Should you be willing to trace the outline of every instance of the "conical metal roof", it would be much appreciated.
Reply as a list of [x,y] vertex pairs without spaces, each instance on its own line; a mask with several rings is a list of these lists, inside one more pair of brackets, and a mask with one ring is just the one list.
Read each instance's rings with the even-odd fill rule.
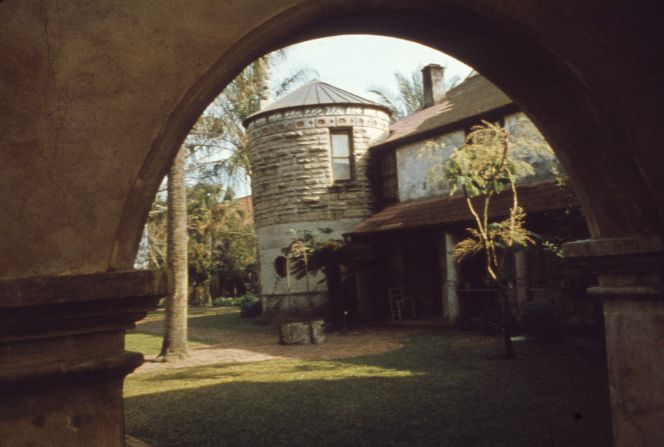
[[245,127],[251,121],[259,116],[278,110],[324,105],[362,105],[376,107],[383,109],[389,113],[392,113],[390,109],[384,105],[369,100],[321,81],[315,80],[304,85],[282,98],[276,101],[265,108],[251,115],[244,120]]

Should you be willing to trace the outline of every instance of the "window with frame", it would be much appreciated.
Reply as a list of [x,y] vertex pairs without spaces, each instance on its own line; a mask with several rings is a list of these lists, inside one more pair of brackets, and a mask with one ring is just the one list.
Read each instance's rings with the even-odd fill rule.
[[354,171],[352,140],[352,129],[335,129],[330,131],[332,169],[333,179],[334,183],[341,182],[348,182],[354,180]]

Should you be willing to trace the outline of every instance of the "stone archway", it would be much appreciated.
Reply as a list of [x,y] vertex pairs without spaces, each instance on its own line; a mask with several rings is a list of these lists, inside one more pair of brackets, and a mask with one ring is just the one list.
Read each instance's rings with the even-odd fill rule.
[[333,35],[359,33],[385,35],[416,41],[448,53],[476,68],[509,95],[539,127],[553,147],[569,175],[585,211],[591,233],[596,238],[659,232],[663,224],[653,211],[659,208],[650,184],[643,179],[643,168],[626,150],[629,139],[611,111],[566,62],[510,17],[459,4],[433,5],[429,2],[353,2],[339,1],[298,6],[279,15],[249,33],[215,63],[177,105],[143,165],[137,182],[127,203],[111,261],[113,267],[125,266],[134,253],[148,200],[156,189],[155,180],[163,177],[165,167],[194,121],[205,107],[244,66],[266,52],[308,39]]
[[[526,1],[327,0],[323,1],[279,0],[266,6],[258,0],[230,3],[203,1],[156,6],[138,2],[120,7],[77,2],[66,5],[32,2],[0,2],[0,33],[9,37],[0,43],[2,108],[0,127],[6,130],[0,145],[0,195],[7,215],[0,223],[0,251],[12,254],[0,260],[0,278],[25,278],[1,282],[3,312],[11,308],[12,321],[2,323],[3,343],[11,346],[0,360],[10,366],[0,380],[13,391],[9,406],[0,408],[0,416],[12,415],[22,428],[19,436],[11,422],[0,422],[0,434],[13,436],[9,445],[60,439],[67,445],[120,445],[121,379],[137,360],[120,356],[122,332],[142,311],[130,306],[120,313],[109,312],[114,301],[129,302],[136,296],[152,299],[165,291],[163,279],[155,276],[109,273],[102,275],[30,279],[30,275],[77,275],[130,268],[150,201],[181,140],[205,106],[241,68],[262,53],[307,38],[354,32],[385,34],[421,42],[445,51],[475,67],[511,96],[542,130],[565,165],[586,212],[594,241],[572,245],[569,252],[587,260],[600,275],[600,286],[594,291],[612,298],[607,303],[607,337],[617,445],[659,445],[664,389],[662,345],[662,230],[664,226],[664,158],[657,149],[660,131],[657,113],[664,98],[659,82],[663,74],[656,64],[663,32],[652,13],[637,6],[593,2],[536,4]],[[78,427],[76,436],[60,421],[85,412],[102,438]],[[71,386],[60,391],[63,400],[76,391],[78,398],[58,407],[58,395],[45,396],[54,382]],[[109,323],[101,352],[91,349],[102,322]],[[35,315],[51,318],[59,332],[45,331]],[[47,413],[43,420],[27,402],[42,400]],[[39,358],[23,348],[39,345],[49,355]],[[90,377],[105,377],[104,387],[90,387]],[[91,311],[95,319],[68,326]],[[15,333],[27,339],[19,350]],[[109,403],[104,407],[97,398],[106,396]]]

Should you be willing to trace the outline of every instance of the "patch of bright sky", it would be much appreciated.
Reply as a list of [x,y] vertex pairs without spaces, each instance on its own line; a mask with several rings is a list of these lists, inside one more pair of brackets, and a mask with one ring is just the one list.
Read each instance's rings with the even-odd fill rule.
[[285,78],[301,68],[308,68],[316,72],[318,79],[361,96],[373,99],[368,91],[377,90],[387,92],[394,96],[398,94],[394,73],[399,72],[409,77],[413,71],[431,63],[436,63],[446,67],[445,77],[449,79],[456,76],[464,79],[472,69],[461,62],[432,48],[409,41],[387,37],[368,35],[345,35],[313,40],[287,47],[285,57],[277,62],[272,72],[275,81]]

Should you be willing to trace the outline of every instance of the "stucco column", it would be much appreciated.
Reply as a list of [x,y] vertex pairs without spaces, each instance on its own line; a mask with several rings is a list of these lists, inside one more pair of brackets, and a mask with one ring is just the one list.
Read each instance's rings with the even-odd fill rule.
[[456,261],[452,253],[457,240],[455,236],[451,233],[446,232],[444,235],[445,273],[443,307],[443,317],[447,322],[456,323],[458,319],[460,310],[457,290],[458,286],[458,274]]
[[590,288],[588,292],[603,298],[609,380],[613,420],[614,440],[616,447],[655,447],[664,445],[664,431],[662,425],[664,416],[664,244],[659,236],[637,238],[602,239],[565,244],[566,256],[578,258],[579,263],[593,270],[598,276],[599,286]]
[[516,308],[518,314],[521,315],[524,310],[528,300],[528,277],[527,254],[525,251],[517,251],[514,255],[516,283]]
[[164,271],[127,271],[75,276],[43,277],[0,281],[0,418],[0,443],[3,447],[36,446],[63,447],[81,446],[100,447],[124,447],[123,378],[143,362],[143,354],[124,351],[124,332],[156,305],[159,299],[168,293],[169,287]]

